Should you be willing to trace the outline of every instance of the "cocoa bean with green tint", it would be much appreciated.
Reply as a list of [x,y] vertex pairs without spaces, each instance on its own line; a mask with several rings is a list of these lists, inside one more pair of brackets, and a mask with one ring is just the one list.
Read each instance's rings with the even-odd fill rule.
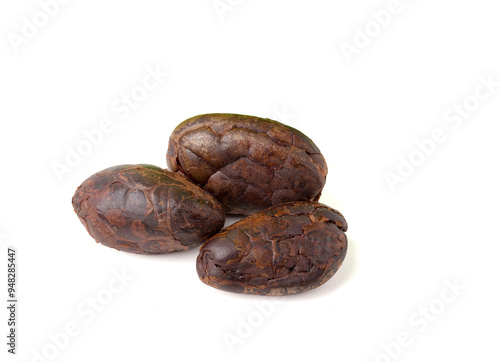
[[224,226],[225,217],[221,204],[209,194],[182,176],[151,165],[122,165],[109,168],[95,174],[83,182],[76,191],[72,201],[75,212],[91,236],[99,243],[118,250],[141,254],[160,254],[186,250],[200,245]]
[[170,170],[183,174],[216,197],[224,206],[227,213],[249,215],[274,205],[292,201],[318,201],[326,181],[327,165],[318,147],[304,134],[293,128],[272,120],[250,116],[231,114],[207,114],[194,117],[179,124],[170,137],[167,155],[167,162]]

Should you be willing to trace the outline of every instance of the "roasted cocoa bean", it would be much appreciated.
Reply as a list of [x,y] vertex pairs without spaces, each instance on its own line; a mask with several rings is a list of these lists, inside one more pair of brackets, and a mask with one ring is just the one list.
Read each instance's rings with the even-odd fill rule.
[[227,213],[249,215],[274,205],[292,201],[317,201],[326,181],[327,165],[317,146],[306,136],[297,130],[272,120],[249,116],[230,114],[207,114],[191,118],[183,122],[175,129],[170,137],[167,155],[167,162],[170,170],[181,173],[216,197],[224,206]]
[[118,250],[141,254],[160,254],[186,250],[199,245],[223,227],[225,218],[221,204],[209,194],[182,176],[151,165],[122,165],[109,168],[97,173],[86,180],[77,190],[72,201],[75,211],[91,236],[99,243]]
[[283,295],[299,293],[318,287],[332,277],[341,265],[345,257],[347,249],[347,239],[344,233],[347,229],[347,224],[343,216],[337,211],[323,204],[304,202],[294,202],[275,206],[241,220],[217,233],[201,247],[197,260],[197,272],[199,277],[205,284],[222,290],[240,293],[266,295]]

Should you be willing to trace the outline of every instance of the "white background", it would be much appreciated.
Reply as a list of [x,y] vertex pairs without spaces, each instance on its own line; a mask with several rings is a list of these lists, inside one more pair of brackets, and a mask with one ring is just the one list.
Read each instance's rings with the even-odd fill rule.
[[[6,301],[6,246],[18,248],[19,350],[13,361],[35,361],[34,353],[45,353],[46,361],[303,361],[444,361],[498,360],[499,292],[498,174],[500,87],[494,87],[488,98],[475,103],[474,97],[481,78],[500,81],[499,6],[494,0],[458,1],[403,0],[383,28],[373,24],[374,14],[389,9],[389,1],[225,1],[231,9],[219,14],[211,1],[119,1],[75,0],[59,6],[45,24],[40,4],[33,0],[3,1],[0,7],[0,92],[1,216],[1,299]],[[149,163],[164,167],[168,138],[175,125],[191,116],[212,112],[232,112],[272,118],[294,126],[312,138],[324,154],[330,170],[322,201],[340,210],[348,221],[349,253],[341,269],[326,285],[304,294],[277,299],[221,292],[199,282],[195,269],[197,250],[165,256],[138,256],[106,248],[93,242],[71,208],[71,198],[78,185],[91,174],[110,166],[127,163]],[[124,120],[110,106],[141,84],[149,66],[170,73]],[[85,140],[84,132],[97,128],[104,117],[112,120],[114,128],[58,178],[53,165],[65,164],[67,155]],[[386,172],[398,173],[402,160],[411,157],[419,164],[392,189],[386,179]],[[416,144],[441,129],[446,139],[423,157]],[[467,99],[474,111],[449,123],[442,116]],[[38,30],[16,48],[11,40],[23,36],[24,18],[31,22],[38,15]],[[108,301],[114,271],[134,277]],[[348,61],[341,47],[362,40],[366,25],[371,35]],[[1,302],[1,360],[6,353],[7,313]],[[108,304],[92,316],[89,299],[98,296]],[[69,322],[80,334],[67,338],[61,336]],[[411,342],[399,347],[395,345],[402,332]],[[265,302],[266,314],[254,303]],[[454,295],[448,284],[459,283]],[[54,335],[61,347],[54,347]]]

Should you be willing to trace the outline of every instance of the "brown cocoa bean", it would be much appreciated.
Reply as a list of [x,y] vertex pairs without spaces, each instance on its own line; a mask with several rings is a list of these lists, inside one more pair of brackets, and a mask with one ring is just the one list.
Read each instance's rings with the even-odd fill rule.
[[122,165],[109,168],[95,174],[83,182],[75,193],[72,202],[75,211],[91,236],[99,243],[118,250],[141,254],[160,254],[186,250],[199,245],[223,227],[225,218],[221,204],[209,194],[182,176],[151,165]]
[[249,215],[274,205],[292,201],[318,201],[326,181],[327,165],[317,146],[306,136],[297,130],[272,120],[250,116],[231,114],[207,114],[194,117],[179,124],[170,137],[167,155],[167,162],[170,170],[181,173],[216,197],[224,206],[227,213]]
[[347,229],[347,224],[343,216],[337,211],[323,204],[304,202],[294,202],[275,206],[241,220],[217,233],[201,247],[197,260],[197,272],[199,277],[205,284],[222,290],[240,293],[266,295],[283,295],[299,293],[318,287],[332,277],[341,265],[345,257],[347,249],[347,238],[344,233]]

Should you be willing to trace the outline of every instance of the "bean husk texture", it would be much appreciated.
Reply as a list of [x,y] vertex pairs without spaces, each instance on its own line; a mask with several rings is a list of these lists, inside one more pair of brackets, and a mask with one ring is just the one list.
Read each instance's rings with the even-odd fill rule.
[[83,182],[74,195],[72,201],[75,212],[91,236],[99,243],[118,250],[140,254],[162,254],[186,250],[200,245],[224,226],[225,217],[222,206],[216,199],[181,175],[150,165],[121,165],[106,169],[93,175]]
[[170,136],[167,157],[167,163],[170,170],[181,173],[216,197],[223,205],[227,213],[249,215],[272,206],[292,201],[318,201],[326,181],[327,165],[318,147],[306,135],[295,129],[273,120],[250,116],[233,114],[206,114],[191,118],[179,124]]
[[347,224],[343,216],[337,211],[323,204],[306,202],[292,202],[272,207],[245,218],[224,229],[215,235],[200,248],[196,266],[198,275],[202,282],[217,289],[239,293],[265,295],[284,295],[300,293],[320,286],[332,277],[342,264],[347,252],[347,238],[344,232],[347,230]]

